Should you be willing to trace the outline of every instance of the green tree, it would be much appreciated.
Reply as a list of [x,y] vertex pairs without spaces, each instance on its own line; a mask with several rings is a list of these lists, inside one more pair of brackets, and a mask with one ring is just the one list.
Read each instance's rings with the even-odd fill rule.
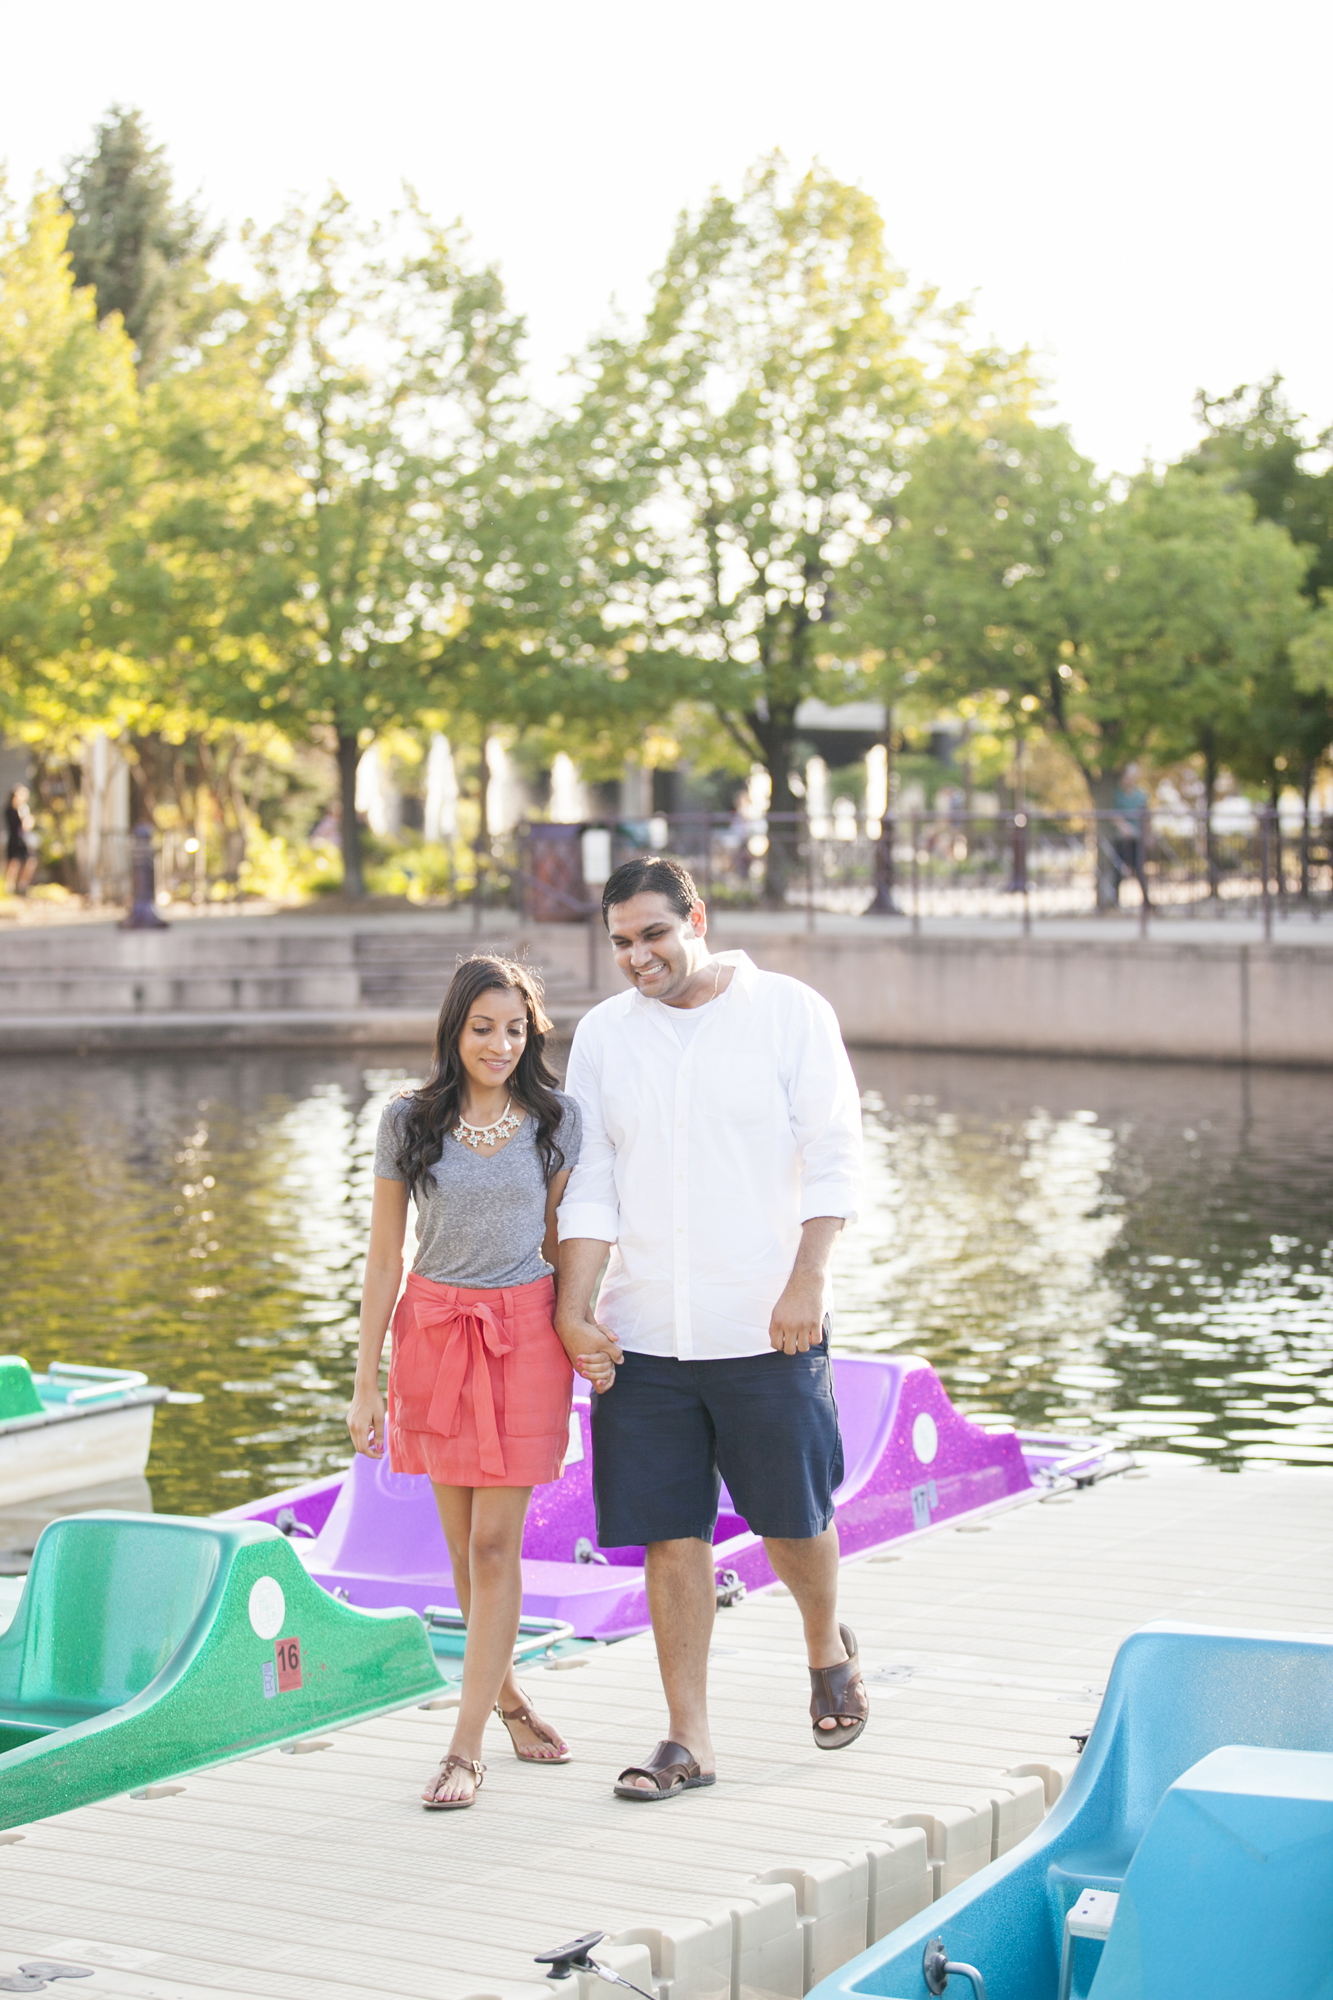
[[[912,299],[886,253],[882,220],[871,198],[816,167],[793,183],[776,156],[753,170],[738,201],[718,193],[678,227],[642,331],[597,342],[587,360],[588,384],[578,417],[580,475],[587,498],[584,554],[605,581],[608,627],[621,631],[627,672],[658,687],[664,708],[683,690],[713,711],[743,755],[768,769],[773,813],[789,813],[797,708],[810,695],[837,702],[859,692],[859,672],[840,624],[840,576],[892,507],[907,442],[944,415],[1027,397],[1026,360],[963,345],[961,311],[940,312],[931,293]],[[793,856],[790,836],[771,827],[766,895],[782,901]]]
[[299,493],[286,525],[305,640],[258,698],[262,712],[305,733],[331,735],[338,763],[347,892],[364,894],[355,803],[356,769],[368,734],[448,703],[450,672],[482,667],[483,638],[476,630],[479,585],[494,609],[516,622],[522,615],[502,555],[480,531],[509,505],[503,458],[517,419],[519,322],[508,313],[495,270],[468,268],[460,239],[414,208],[382,227],[359,225],[335,189],[311,216],[295,210],[255,244],[256,262],[269,296],[270,334],[266,356],[286,422],[287,460]]
[[131,485],[139,412],[131,343],[116,319],[99,327],[92,295],[75,287],[64,245],[70,221],[53,194],[39,193],[23,224],[10,213],[0,217],[0,728],[30,741],[67,742],[76,731],[108,716],[130,685],[129,663],[115,651],[104,617],[111,538]]
[[[1302,800],[1303,830],[1300,846],[1300,894],[1310,894],[1311,799],[1317,771],[1333,740],[1333,609],[1328,604],[1308,615],[1271,672],[1259,683],[1244,732],[1239,736],[1232,761],[1237,777],[1261,789],[1275,813],[1287,785],[1294,785]],[[1281,822],[1277,824],[1276,870],[1280,888],[1284,882]]]
[[1306,691],[1333,694],[1333,601],[1326,600],[1292,643],[1291,652],[1294,672],[1298,683]]
[[208,263],[221,237],[209,232],[194,205],[174,202],[170,171],[162,148],[151,145],[140,111],[113,106],[95,132],[93,146],[85,156],[69,161],[63,197],[72,217],[68,246],[77,284],[94,288],[99,318],[118,312],[134,344],[140,380],[152,380],[202,319],[212,318],[219,307],[208,276]]
[[286,430],[270,391],[263,348],[265,317],[252,312],[197,352],[191,365],[164,372],[143,393],[130,494],[109,538],[104,625],[118,651],[135,662],[135,700],[124,716],[138,781],[139,809],[149,819],[165,799],[202,840],[210,822],[223,831],[228,873],[240,869],[250,818],[246,792],[255,784],[253,745],[267,720],[261,698],[298,663],[309,636],[302,621],[289,523],[300,502],[300,487],[288,463]]
[[1307,554],[1305,593],[1317,605],[1322,592],[1333,588],[1333,466],[1313,471],[1306,461],[1333,445],[1333,427],[1318,436],[1308,435],[1305,418],[1293,410],[1282,393],[1282,377],[1278,373],[1257,385],[1242,385],[1225,397],[1196,396],[1196,416],[1207,432],[1193,453],[1181,461],[1185,468],[1218,475],[1229,488],[1247,494],[1258,517],[1282,525]]
[[1106,488],[1060,427],[1040,426],[1020,415],[937,428],[914,448],[879,538],[854,556],[845,573],[850,629],[870,668],[871,685],[891,704],[910,686],[916,697],[950,704],[995,692],[1015,738],[1036,727],[1042,662],[1055,658],[1068,634],[1059,586],[1073,549],[1108,503]]
[[[922,680],[947,701],[990,688],[1005,696],[1018,729],[1025,714],[1063,743],[1082,773],[1093,807],[1108,812],[1131,764],[1151,756],[1170,761],[1194,749],[1210,728],[1228,748],[1260,676],[1270,671],[1300,623],[1302,563],[1285,532],[1254,519],[1251,502],[1214,479],[1145,475],[1114,500],[1057,429],[1010,424],[981,437],[962,430],[927,441],[900,496],[898,519],[869,572],[868,591],[904,659],[917,653]],[[1114,902],[1116,873],[1104,854],[1097,883],[1100,903]]]
[[[1171,474],[1137,480],[1121,502],[1102,511],[1071,550],[1058,593],[1067,634],[1037,696],[1044,721],[1059,733],[1083,773],[1094,807],[1109,811],[1130,764],[1149,757],[1170,762],[1197,743],[1201,718],[1219,711],[1233,715],[1301,623],[1300,562],[1288,538],[1269,523],[1255,523],[1249,501],[1210,482]],[[1104,853],[1099,873],[1099,903],[1114,902],[1114,871]]]
[[[1333,468],[1312,469],[1310,459],[1333,443],[1333,430],[1314,437],[1283,395],[1280,375],[1256,385],[1243,385],[1226,397],[1197,396],[1196,412],[1207,433],[1194,452],[1181,462],[1185,468],[1211,474],[1250,499],[1258,517],[1287,530],[1306,564],[1301,588],[1313,607],[1333,589]],[[1285,652],[1275,658],[1267,675],[1257,684],[1246,715],[1234,720],[1225,741],[1225,760],[1243,781],[1261,786],[1275,806],[1286,783],[1294,783],[1302,796],[1306,825],[1302,865],[1303,885],[1307,890],[1310,799],[1317,770],[1333,741],[1333,701],[1327,691],[1296,670]],[[1211,740],[1202,742],[1207,768]]]

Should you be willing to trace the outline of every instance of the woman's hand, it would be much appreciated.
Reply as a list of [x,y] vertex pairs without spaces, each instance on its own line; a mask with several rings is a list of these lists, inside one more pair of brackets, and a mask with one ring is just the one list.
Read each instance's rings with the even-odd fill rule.
[[555,1322],[557,1333],[575,1370],[600,1393],[606,1393],[614,1384],[616,1367],[623,1361],[623,1353],[611,1331],[601,1326],[589,1313],[586,1317],[562,1316],[557,1307]]
[[572,1361],[575,1371],[590,1383],[596,1393],[605,1394],[614,1385],[616,1364],[606,1354],[583,1355]]
[[377,1383],[371,1384],[356,1384],[347,1416],[348,1430],[357,1453],[376,1458],[383,1456],[385,1445],[386,1405]]

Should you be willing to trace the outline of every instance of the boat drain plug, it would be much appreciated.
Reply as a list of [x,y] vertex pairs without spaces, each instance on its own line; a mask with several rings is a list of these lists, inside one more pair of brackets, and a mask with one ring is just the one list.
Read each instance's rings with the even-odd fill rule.
[[923,1974],[928,1991],[933,1997],[945,1994],[950,1976],[957,1975],[970,1981],[976,2000],[986,2000],[986,1991],[982,1976],[976,1968],[961,1962],[952,1962],[948,1959],[942,1937],[938,1936],[928,1940],[923,1957]]

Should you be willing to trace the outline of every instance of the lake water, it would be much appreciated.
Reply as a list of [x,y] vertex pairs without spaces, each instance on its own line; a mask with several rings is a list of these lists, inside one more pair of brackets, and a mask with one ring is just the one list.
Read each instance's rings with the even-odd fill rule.
[[[854,1058],[866,1099],[869,1181],[866,1212],[838,1249],[839,1345],[925,1354],[963,1410],[1021,1425],[1102,1431],[1224,1464],[1333,1462],[1333,1077],[1308,1074],[858,1052]],[[158,1510],[204,1512],[339,1466],[348,1454],[345,1426],[375,1130],[384,1097],[417,1070],[397,1054],[377,1060],[357,1054],[242,1053],[216,1057],[7,1059],[0,1063],[0,1345],[40,1366],[55,1358],[127,1365],[203,1400],[159,1409],[148,1475]]]

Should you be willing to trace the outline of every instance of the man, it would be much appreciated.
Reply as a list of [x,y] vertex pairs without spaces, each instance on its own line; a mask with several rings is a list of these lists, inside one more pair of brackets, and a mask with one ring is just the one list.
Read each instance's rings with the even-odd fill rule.
[[[869,1708],[851,1632],[837,1621],[838,1542],[831,1498],[844,1466],[828,1346],[830,1252],[844,1221],[856,1218],[862,1137],[857,1089],[832,1008],[802,982],[757,970],[743,952],[709,955],[706,911],[686,869],[666,859],[640,858],[613,872],[601,902],[612,950],[632,989],[596,1007],[577,1028],[565,1085],[583,1113],[582,1149],[561,1205],[557,1328],[573,1361],[594,1384],[594,1479],[600,1544],[645,1546],[649,1606],[669,1713],[668,1734],[642,1766],[630,1766],[614,1787],[620,1796],[658,1801],[716,1780],[707,1709],[707,1659],[717,1597],[712,1544],[721,1478],[801,1610],[809,1656],[815,1741],[822,1750],[844,1748],[863,1732]],[[594,1316],[592,1301],[609,1246],[610,1259]]]
[[1145,906],[1152,907],[1145,870],[1145,832],[1148,808],[1148,795],[1139,782],[1139,766],[1132,762],[1115,784],[1112,797],[1112,812],[1119,816],[1114,820],[1112,845],[1118,866],[1115,881],[1115,897],[1118,906],[1121,886],[1126,877],[1132,874],[1136,880]]

